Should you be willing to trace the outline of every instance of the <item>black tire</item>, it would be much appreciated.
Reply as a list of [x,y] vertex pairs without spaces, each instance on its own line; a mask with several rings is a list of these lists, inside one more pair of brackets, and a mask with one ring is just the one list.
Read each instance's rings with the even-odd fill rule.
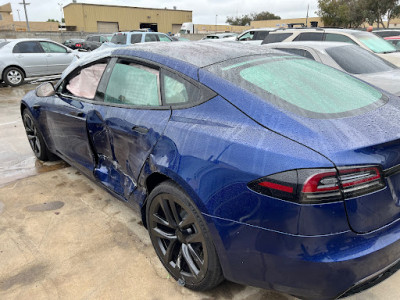
[[39,129],[35,120],[27,108],[23,112],[23,122],[29,143],[35,155],[38,159],[43,161],[54,160],[55,156],[49,151],[45,143],[42,135]]
[[176,184],[169,180],[157,186],[149,195],[146,210],[147,224],[150,237],[154,248],[161,262],[173,278],[180,284],[190,289],[198,291],[203,291],[211,289],[220,284],[224,279],[218,257],[205,222],[199,210],[187,194]]
[[18,86],[24,83],[25,76],[23,71],[20,68],[16,67],[7,67],[3,73],[3,79],[6,84],[12,86]]

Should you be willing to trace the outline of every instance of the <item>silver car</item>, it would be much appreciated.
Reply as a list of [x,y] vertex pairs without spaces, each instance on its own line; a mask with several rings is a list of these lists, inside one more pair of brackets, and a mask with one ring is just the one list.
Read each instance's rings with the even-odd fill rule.
[[0,42],[0,80],[11,86],[17,86],[23,83],[25,78],[31,77],[61,74],[66,67],[70,64],[75,57],[78,57],[78,52],[70,49],[53,41],[41,39],[17,39],[13,40],[8,40]]
[[302,42],[293,42],[266,44],[261,46],[271,48],[298,55],[306,57],[346,72],[354,76],[400,97],[400,68],[383,59],[375,54],[356,45],[338,42]]

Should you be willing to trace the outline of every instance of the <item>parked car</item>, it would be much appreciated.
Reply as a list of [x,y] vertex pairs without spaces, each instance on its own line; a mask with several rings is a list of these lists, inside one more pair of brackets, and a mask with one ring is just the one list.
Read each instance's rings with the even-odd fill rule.
[[237,34],[235,33],[220,33],[216,34],[209,34],[205,36],[202,40],[220,40],[228,38],[236,38],[237,36]]
[[384,39],[389,42],[393,44],[399,51],[400,49],[400,36],[393,36],[389,37],[385,37]]
[[327,43],[325,42],[289,42],[287,43],[279,43],[267,44],[262,46],[302,56],[346,72],[369,83],[396,95],[400,97],[400,69],[394,65],[374,54],[356,45],[346,43],[334,42]]
[[176,36],[170,36],[171,40],[174,41],[190,41],[189,39],[182,37],[178,36],[180,37]]
[[277,30],[277,28],[260,28],[256,29],[253,29],[247,30],[243,32],[236,37],[231,37],[223,40],[226,41],[235,41],[235,40],[240,42],[249,44],[260,45],[270,32]]
[[86,40],[82,39],[71,39],[64,41],[63,45],[69,48],[74,50],[75,49],[82,49],[82,43]]
[[85,41],[83,41],[82,45],[82,49],[89,51],[95,50],[96,49],[102,45],[103,43],[108,42],[111,40],[112,34],[94,34],[96,35],[91,35],[87,36]]
[[394,36],[399,36],[400,34],[400,30],[388,29],[384,29],[386,30],[377,30],[371,31],[375,34],[383,38]]
[[128,32],[122,32],[114,33],[110,41],[110,43],[112,43],[116,45],[129,45],[138,43],[151,42],[170,42],[172,41],[171,37],[170,37],[166,34],[158,32],[149,32],[135,31],[132,31]]
[[43,76],[61,74],[66,67],[79,55],[77,51],[68,48],[53,41],[41,39],[16,39],[0,43],[0,80],[11,86],[16,86],[21,85],[26,77]]
[[306,29],[281,29],[271,33],[271,34],[266,37],[262,44],[267,44],[279,42],[315,41],[344,42],[354,44],[374,53],[386,60],[400,67],[400,53],[393,45],[382,38],[370,32],[346,29],[322,28]]
[[30,145],[38,159],[45,160],[57,155],[101,185],[116,197],[129,203],[139,211],[155,250],[165,268],[182,285],[193,290],[204,290],[216,287],[225,277],[231,281],[273,289],[307,299],[333,299],[352,288],[375,278],[400,259],[400,208],[399,204],[400,166],[400,102],[398,97],[383,92],[345,73],[304,58],[249,45],[222,43],[193,42],[189,43],[153,43],[115,49],[105,54],[87,57],[74,63],[55,86],[46,82],[21,100],[21,113]]

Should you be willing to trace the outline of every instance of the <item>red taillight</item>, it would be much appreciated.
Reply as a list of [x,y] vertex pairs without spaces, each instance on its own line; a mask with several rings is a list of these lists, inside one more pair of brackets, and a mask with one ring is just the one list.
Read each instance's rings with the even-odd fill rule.
[[305,204],[310,204],[330,202],[359,196],[379,190],[385,187],[384,177],[380,167],[376,166],[358,166],[356,167],[344,167],[336,169],[304,169],[292,170],[267,176],[252,182],[248,184],[249,188],[257,192],[277,198]]
[[78,43],[74,45],[76,46],[74,47],[81,48],[82,46],[82,44]]

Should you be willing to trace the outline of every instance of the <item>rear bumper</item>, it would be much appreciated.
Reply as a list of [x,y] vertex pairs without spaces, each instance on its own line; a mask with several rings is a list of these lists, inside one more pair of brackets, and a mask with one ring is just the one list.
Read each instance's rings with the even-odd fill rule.
[[400,257],[400,222],[396,222],[369,234],[356,234],[350,231],[330,235],[312,236],[296,236],[212,217],[208,217],[212,233],[217,234],[216,245],[225,277],[229,280],[268,289],[272,289],[299,297],[310,299],[331,299],[336,298],[355,286],[359,285],[383,272],[398,261]]

